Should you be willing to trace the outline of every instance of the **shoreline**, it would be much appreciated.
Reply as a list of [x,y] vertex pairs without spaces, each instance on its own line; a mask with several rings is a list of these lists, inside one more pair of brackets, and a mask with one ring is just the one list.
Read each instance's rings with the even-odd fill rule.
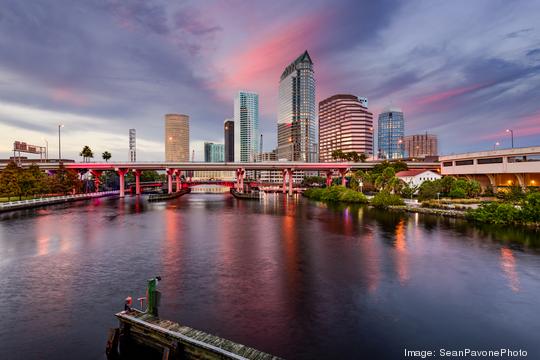
[[72,202],[102,197],[110,197],[119,196],[119,190],[115,190],[113,191],[108,191],[91,193],[61,196],[57,197],[41,198],[0,203],[0,212],[6,212],[27,209]]

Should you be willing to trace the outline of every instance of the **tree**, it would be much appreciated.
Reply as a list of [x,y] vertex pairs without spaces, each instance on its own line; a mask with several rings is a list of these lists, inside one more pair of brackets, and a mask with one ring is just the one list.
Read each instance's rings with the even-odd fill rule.
[[67,169],[61,164],[59,168],[53,176],[50,183],[52,191],[56,193],[61,193],[66,194],[72,191],[76,192],[80,190],[82,186],[82,182],[79,177],[76,171],[71,170]]
[[107,163],[108,161],[112,156],[110,152],[108,151],[106,151],[102,153],[102,157]]
[[21,170],[14,161],[10,161],[3,170],[0,174],[0,190],[2,194],[7,196],[9,201],[12,196],[20,195],[21,191],[19,180],[19,175]]
[[313,186],[321,186],[325,184],[325,179],[324,177],[316,176],[305,176],[302,182],[302,186],[310,187]]
[[49,191],[48,186],[47,176],[36,164],[32,164],[25,172],[28,172],[32,180],[32,186],[30,190],[30,194],[34,195],[47,193]]
[[345,156],[344,152],[340,149],[336,150],[333,150],[332,153],[332,158],[335,160],[342,160],[346,157]]
[[420,185],[418,193],[418,197],[420,201],[427,200],[437,198],[438,194],[442,193],[441,192],[441,181],[439,180],[434,180],[432,181],[425,181]]
[[86,145],[85,145],[79,155],[83,157],[83,161],[88,163],[88,159],[93,158],[93,153],[90,147]]

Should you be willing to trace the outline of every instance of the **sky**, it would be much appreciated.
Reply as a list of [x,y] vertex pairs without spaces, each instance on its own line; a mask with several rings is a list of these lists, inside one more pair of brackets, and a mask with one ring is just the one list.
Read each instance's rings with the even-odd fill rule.
[[441,154],[490,149],[498,142],[503,147],[510,147],[510,137],[504,129],[513,128],[515,146],[540,145],[540,1],[389,1],[322,0],[300,1],[226,0],[222,1],[94,0],[0,0],[0,158],[8,157],[16,140],[38,145],[48,142],[50,157],[58,157],[58,124],[62,123],[62,154],[64,158],[80,159],[78,154],[84,145],[91,146],[98,161],[103,151],[112,152],[112,160],[125,161],[128,157],[128,128],[137,128],[137,160],[164,160],[164,113],[181,113],[190,115],[190,137],[196,160],[203,161],[203,141],[223,142],[223,121],[233,116],[233,98],[240,89],[259,92],[260,126],[266,151],[276,147],[277,101],[279,78],[284,68],[306,49],[314,62],[317,102],[338,93],[366,96],[376,124],[377,115],[388,105],[401,106],[405,115],[405,134],[428,133],[438,134]]

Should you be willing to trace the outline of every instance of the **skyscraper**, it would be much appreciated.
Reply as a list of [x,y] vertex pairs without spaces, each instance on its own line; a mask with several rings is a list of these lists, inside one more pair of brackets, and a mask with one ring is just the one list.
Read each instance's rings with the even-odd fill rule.
[[165,117],[165,160],[172,162],[189,162],[189,116],[180,114],[167,114]]
[[205,162],[223,162],[224,160],[224,144],[218,144],[210,142],[205,142],[204,145],[204,152]]
[[430,156],[438,156],[438,143],[437,136],[432,134],[424,133],[426,134],[409,135],[404,137],[403,143],[404,145],[405,156],[412,158],[424,158]]
[[136,129],[129,129],[129,156],[130,162],[136,162]]
[[385,108],[378,118],[378,157],[382,159],[399,159],[404,157],[403,143],[404,133],[404,114],[400,108],[390,106]]
[[361,101],[357,96],[344,94],[339,94],[330,97],[324,100],[319,103],[319,157],[321,162],[329,162],[333,161],[332,154],[333,150],[341,150],[344,152],[351,152],[364,153],[371,156],[373,147],[373,114],[363,106]]
[[313,67],[313,63],[307,51],[306,51],[286,67],[281,76],[279,88],[278,123],[278,159],[285,159],[293,161],[300,161],[313,162],[319,160],[317,155],[318,149],[316,135],[315,82]]
[[226,119],[224,123],[224,151],[225,155],[224,162],[234,162],[235,149],[234,146],[235,142],[234,135],[234,123],[233,119]]
[[258,94],[253,92],[241,91],[236,95],[234,102],[234,129],[235,153],[234,160],[242,162],[253,162],[258,152],[259,118],[259,109]]

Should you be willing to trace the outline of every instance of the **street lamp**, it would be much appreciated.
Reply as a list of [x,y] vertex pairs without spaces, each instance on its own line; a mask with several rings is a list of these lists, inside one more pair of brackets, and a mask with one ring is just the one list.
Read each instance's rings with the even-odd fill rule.
[[65,126],[63,124],[59,124],[58,127],[58,134],[59,154],[59,158],[58,160],[60,164],[62,158],[61,155],[61,128]]
[[511,147],[514,148],[514,139],[513,130],[511,129],[506,129],[506,132],[511,134]]
[[46,149],[45,154],[46,162],[48,162],[48,143],[47,139],[43,138],[42,139],[46,144]]
[[497,141],[494,145],[494,150],[498,147],[496,146],[500,146],[500,142]]

